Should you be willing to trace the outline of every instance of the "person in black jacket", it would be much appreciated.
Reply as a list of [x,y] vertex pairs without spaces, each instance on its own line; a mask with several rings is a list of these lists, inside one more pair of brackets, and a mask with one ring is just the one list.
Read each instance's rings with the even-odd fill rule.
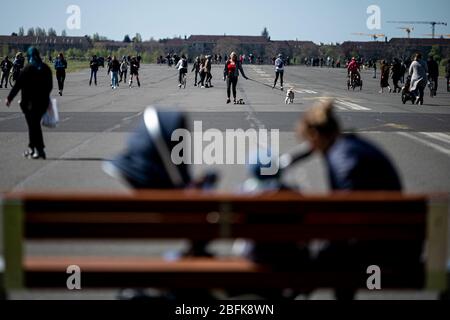
[[437,92],[438,87],[439,69],[438,63],[435,61],[432,55],[430,55],[428,61],[427,60],[428,72],[428,77],[430,81],[433,80],[435,85],[434,88],[434,92]]
[[195,72],[195,79],[194,86],[197,86],[198,84],[198,77],[200,70],[200,57],[197,56],[194,62],[193,67],[191,71],[192,72],[196,71]]
[[120,63],[117,59],[116,56],[114,56],[111,61],[111,62],[108,67],[108,73],[112,72],[111,73],[111,86],[113,90],[117,88],[119,85],[119,77],[120,67]]
[[64,88],[64,84],[66,76],[67,61],[64,57],[63,53],[60,53],[58,57],[56,59],[54,65],[56,72],[56,76],[58,84],[59,94],[61,97]]
[[90,66],[91,72],[89,84],[91,87],[92,83],[92,79],[94,78],[95,85],[97,86],[97,74],[99,67],[99,62],[96,55],[94,55],[91,60],[90,62]]
[[224,80],[227,80],[227,99],[226,103],[229,104],[231,101],[230,97],[231,95],[231,86],[232,88],[234,100],[234,104],[237,104],[236,97],[237,94],[236,89],[239,76],[239,72],[241,72],[244,78],[248,80],[247,76],[245,74],[241,64],[235,52],[232,52],[229,60],[227,60],[225,65],[224,72]]
[[28,64],[20,74],[6,101],[6,106],[9,106],[19,91],[22,91],[20,106],[25,116],[29,131],[29,148],[25,151],[24,156],[33,159],[45,159],[46,157],[41,124],[42,117],[48,108],[50,101],[50,93],[53,87],[52,72],[49,66],[43,63],[38,50],[34,47],[30,47],[27,54]]
[[0,68],[2,72],[2,76],[1,79],[0,88],[3,88],[3,81],[5,81],[5,88],[9,87],[8,86],[8,78],[13,65],[11,61],[9,59],[7,55],[2,62],[1,61]]

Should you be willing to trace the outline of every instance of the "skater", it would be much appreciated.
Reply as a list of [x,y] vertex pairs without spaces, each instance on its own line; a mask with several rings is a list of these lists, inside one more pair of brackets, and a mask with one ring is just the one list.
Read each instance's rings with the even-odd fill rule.
[[248,81],[248,77],[246,76],[241,64],[236,53],[232,52],[230,55],[230,59],[226,61],[224,72],[224,81],[227,80],[227,99],[226,103],[229,104],[231,101],[230,97],[231,95],[231,87],[232,89],[234,101],[234,104],[237,104],[236,96],[237,94],[236,89],[238,81],[239,76],[239,72],[241,72],[243,77]]
[[281,89],[283,92],[284,70],[284,62],[282,58],[282,54],[279,54],[277,59],[275,61],[275,78],[273,88],[275,88],[278,80],[279,77],[280,79]]
[[135,75],[138,86],[139,87],[141,86],[139,76],[139,70],[140,64],[137,58],[136,57],[132,57],[130,63],[130,79],[129,86],[131,89],[133,82],[133,78]]

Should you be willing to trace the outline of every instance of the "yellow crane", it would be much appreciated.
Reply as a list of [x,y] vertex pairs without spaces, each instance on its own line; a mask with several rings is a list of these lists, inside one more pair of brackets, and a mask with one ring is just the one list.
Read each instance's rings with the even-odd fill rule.
[[414,29],[414,27],[399,27],[396,29],[400,29],[406,31],[407,35],[407,38],[410,38],[411,33]]
[[427,24],[431,25],[432,31],[431,37],[434,38],[435,38],[436,33],[435,32],[436,25],[440,25],[447,26],[447,22],[426,21],[389,21],[386,23],[397,23],[410,25],[415,24]]
[[352,35],[367,36],[371,37],[375,41],[377,41],[378,38],[384,38],[385,36],[385,34],[375,34],[359,33],[352,33]]

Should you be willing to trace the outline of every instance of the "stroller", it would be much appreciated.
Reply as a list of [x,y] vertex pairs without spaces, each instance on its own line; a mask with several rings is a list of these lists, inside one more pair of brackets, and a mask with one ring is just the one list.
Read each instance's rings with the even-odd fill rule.
[[411,78],[412,77],[408,76],[404,85],[402,88],[401,93],[401,97],[403,104],[406,104],[407,101],[411,101],[412,104],[416,103],[415,102],[415,98],[414,94],[410,91],[411,79]]

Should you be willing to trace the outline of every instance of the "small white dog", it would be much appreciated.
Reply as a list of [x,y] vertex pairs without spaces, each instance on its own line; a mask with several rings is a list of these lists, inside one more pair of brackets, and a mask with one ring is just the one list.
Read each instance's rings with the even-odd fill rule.
[[285,104],[293,104],[294,102],[295,95],[294,90],[293,88],[289,88],[291,89],[287,90],[285,102]]

